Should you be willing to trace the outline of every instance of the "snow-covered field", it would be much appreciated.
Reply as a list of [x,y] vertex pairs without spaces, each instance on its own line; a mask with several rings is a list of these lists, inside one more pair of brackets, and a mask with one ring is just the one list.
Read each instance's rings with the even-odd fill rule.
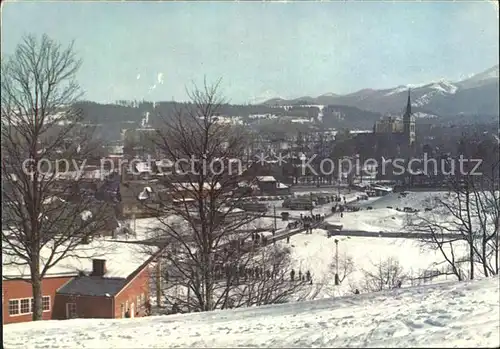
[[47,321],[13,324],[3,326],[4,347],[9,348],[152,348],[179,347],[498,347],[500,343],[500,334],[499,282],[498,277],[470,282],[444,284],[387,291],[378,293],[262,307],[201,313],[116,320],[91,319],[56,321]]
[[378,232],[382,231],[391,232],[400,232],[404,231],[407,214],[403,212],[397,211],[395,209],[381,208],[382,209],[364,210],[356,212],[344,212],[342,219],[338,213],[328,218],[327,221],[333,223],[342,225],[344,230],[366,231],[371,232]]
[[[405,192],[405,195],[401,195],[400,193],[391,193],[383,197],[379,197],[374,201],[369,204],[374,209],[381,209],[391,205],[395,210],[398,206],[401,210],[405,207],[409,207],[421,210],[428,207],[432,208],[433,198],[437,197],[444,200],[449,196],[448,192],[438,192],[434,191],[430,192],[423,191],[421,192]],[[369,206],[363,202],[360,202],[361,206]]]
[[[357,212],[344,212],[344,215],[341,219],[339,213],[331,217],[326,221],[343,225],[343,230],[353,230],[375,232],[383,231],[388,232],[404,232],[405,230],[407,213],[403,212],[404,207],[409,207],[414,209],[423,210],[426,208],[433,208],[433,198],[438,197],[444,200],[447,194],[446,192],[409,192],[405,197],[397,193],[392,193],[383,197],[379,197],[374,200],[360,201],[352,204],[363,209]],[[372,206],[371,210],[366,209],[367,206]],[[397,207],[401,211],[396,211]]]
[[[405,273],[407,273],[409,278],[415,278],[423,274],[425,270],[435,269],[434,264],[444,263],[444,258],[440,252],[426,248],[417,240],[407,239],[337,236],[328,239],[325,230],[315,228],[311,234],[299,234],[292,237],[290,243],[291,258],[297,271],[304,273],[308,270],[311,272],[314,282],[323,285],[318,298],[343,295],[351,293],[363,281],[364,271],[372,272],[377,264],[391,258],[399,263]],[[335,271],[331,264],[335,261],[336,250],[335,239],[339,240],[338,246],[340,265],[348,257],[352,258],[353,271],[345,278],[340,287],[334,287],[334,275]],[[341,269],[339,274],[343,274]]]

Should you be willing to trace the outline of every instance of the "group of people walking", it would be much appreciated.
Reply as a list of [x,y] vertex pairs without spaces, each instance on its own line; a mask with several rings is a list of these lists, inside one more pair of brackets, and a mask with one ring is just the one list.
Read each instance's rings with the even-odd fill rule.
[[325,217],[325,215],[317,214],[309,216],[303,216],[301,213],[300,220],[302,226],[305,230],[306,234],[312,234],[312,230],[314,225],[317,223],[324,221]]
[[294,282],[295,281],[306,281],[312,284],[312,278],[311,274],[309,270],[304,274],[299,270],[297,277],[298,275],[297,279],[296,276],[295,271],[293,268],[290,273],[290,281]]

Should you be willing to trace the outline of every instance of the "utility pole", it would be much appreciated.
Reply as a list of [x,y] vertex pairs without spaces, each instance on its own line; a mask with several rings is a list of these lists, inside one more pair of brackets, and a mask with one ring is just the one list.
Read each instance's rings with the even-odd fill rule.
[[277,228],[276,213],[276,207],[277,206],[273,205],[274,217],[274,232],[276,232]]
[[336,257],[335,255],[336,265],[335,281],[335,285],[338,286],[340,284],[339,275],[339,268],[338,251],[338,244],[339,240],[337,239],[335,239],[336,249]]
[[133,218],[134,230],[134,236],[137,237],[136,228],[136,216],[137,215],[133,214]]
[[162,295],[161,288],[161,258],[160,255],[157,259],[156,264],[156,291],[157,305],[160,310],[161,307],[161,293]]

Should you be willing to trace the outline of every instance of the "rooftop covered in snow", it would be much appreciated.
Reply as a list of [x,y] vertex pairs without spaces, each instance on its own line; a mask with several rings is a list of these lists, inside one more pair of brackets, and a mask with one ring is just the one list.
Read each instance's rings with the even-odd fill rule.
[[[126,278],[136,270],[151,257],[151,248],[136,244],[116,241],[101,238],[94,240],[88,244],[81,245],[73,252],[67,254],[71,257],[64,258],[60,261],[47,272],[46,276],[78,275],[79,273],[90,274],[92,271],[93,259],[102,259],[106,261],[106,269],[105,278]],[[2,256],[2,268],[3,280],[15,278],[30,278],[30,273],[29,266],[25,264],[17,265],[11,262],[23,263],[23,261],[3,253]],[[42,256],[42,267],[47,262],[51,254],[51,249],[47,248],[43,248],[41,252]],[[61,248],[56,251],[55,258],[60,255],[65,249]]]

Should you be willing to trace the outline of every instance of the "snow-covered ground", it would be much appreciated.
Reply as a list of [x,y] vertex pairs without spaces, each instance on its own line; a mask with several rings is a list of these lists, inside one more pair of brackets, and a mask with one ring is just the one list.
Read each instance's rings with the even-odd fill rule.
[[407,215],[406,213],[397,211],[393,209],[382,208],[384,209],[368,210],[364,210],[356,212],[344,212],[342,219],[338,213],[327,219],[328,222],[342,225],[344,230],[350,230],[374,232],[386,231],[387,232],[400,232],[404,230],[405,222]]
[[[325,230],[315,228],[311,234],[299,234],[292,237],[289,245],[294,268],[305,273],[308,269],[312,275],[315,284],[321,284],[322,288],[317,297],[318,298],[350,294],[356,287],[361,289],[360,285],[363,281],[364,271],[373,272],[378,264],[390,258],[398,262],[404,273],[408,274],[408,278],[416,278],[423,275],[425,271],[444,267],[444,258],[440,252],[426,248],[417,240],[407,239],[336,236],[332,238],[327,238]],[[334,275],[335,271],[332,265],[335,260],[336,252],[335,239],[339,240],[338,244],[340,269],[348,256],[352,261],[353,270],[345,279],[339,287],[334,287]],[[410,280],[403,285],[410,285]],[[458,255],[460,249],[456,248],[456,252]],[[344,271],[340,270],[341,277]]]
[[177,347],[499,347],[500,341],[499,278],[491,278],[472,282],[452,283],[394,290],[370,294],[244,309],[177,315],[115,320],[91,319],[80,319],[60,321],[45,321],[5,325],[3,329],[4,346],[8,348],[154,348]]
[[361,201],[357,203],[361,206],[372,206],[374,210],[388,207],[386,206],[392,206],[395,210],[398,206],[401,210],[405,207],[409,207],[420,210],[433,207],[433,199],[437,197],[444,200],[449,196],[449,193],[444,191],[440,192],[433,191],[431,192],[421,191],[423,192],[405,192],[405,196],[400,193],[391,193],[385,196],[379,197],[368,205]]
[[[404,207],[409,207],[414,209],[423,210],[426,208],[434,208],[433,198],[438,197],[445,200],[447,192],[409,192],[406,196],[396,193],[392,193],[385,196],[363,201],[358,201],[352,205],[362,207],[362,210],[357,212],[344,212],[342,219],[338,213],[326,220],[329,222],[343,224],[343,230],[354,230],[374,232],[384,231],[387,232],[404,232],[406,223],[407,213],[403,212]],[[372,210],[366,210],[367,206],[371,206]],[[396,211],[397,207],[401,211]]]

